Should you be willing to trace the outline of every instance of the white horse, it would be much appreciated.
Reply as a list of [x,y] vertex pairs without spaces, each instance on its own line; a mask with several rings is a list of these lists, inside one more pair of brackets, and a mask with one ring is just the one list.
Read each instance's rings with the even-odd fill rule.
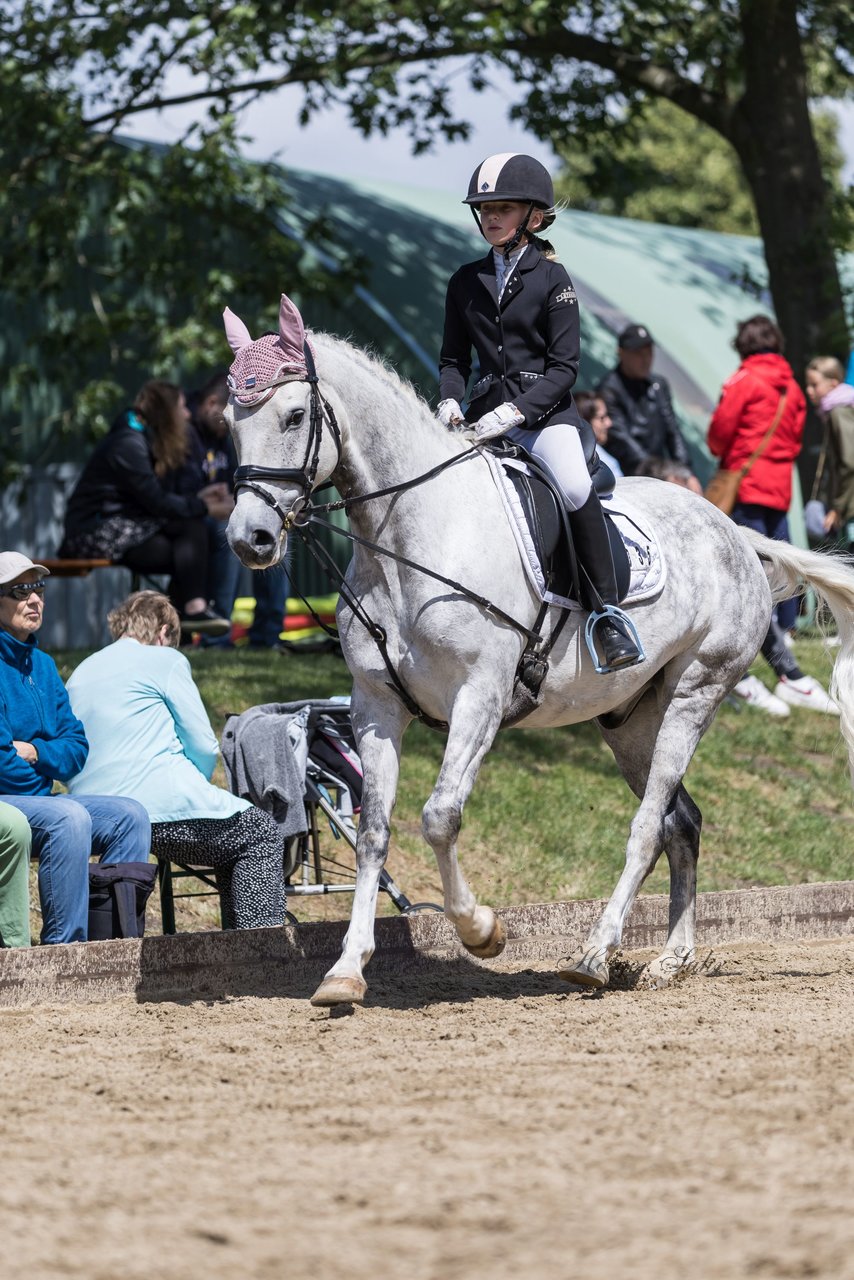
[[[486,459],[438,423],[427,404],[388,368],[346,342],[317,332],[306,349],[300,312],[283,295],[279,333],[253,342],[242,322],[226,310],[226,331],[237,355],[232,370],[232,397],[227,414],[239,457],[237,501],[227,532],[232,548],[247,566],[264,569],[282,560],[289,530],[314,487],[329,478],[348,501],[389,488],[392,492],[347,506],[355,535],[466,587],[465,594],[391,556],[356,542],[344,593],[358,601],[361,619],[343,598],[338,611],[341,645],[353,679],[352,720],[365,775],[352,914],[342,953],[312,998],[318,1006],[361,1002],[367,989],[362,970],[372,955],[378,879],[386,857],[403,735],[416,707],[447,726],[446,750],[436,784],[423,810],[423,834],[436,855],[444,890],[444,908],[465,947],[477,957],[497,956],[505,942],[503,925],[490,907],[478,903],[457,862],[457,841],[466,800],[507,711],[525,637],[515,625],[473,600],[468,592],[492,601],[502,613],[530,628],[539,609]],[[682,783],[692,755],[722,701],[750,665],[767,631],[773,603],[809,585],[835,616],[841,641],[831,686],[854,775],[854,574],[845,559],[795,548],[743,530],[703,499],[675,485],[639,478],[620,481],[617,488],[657,531],[669,564],[664,588],[657,598],[629,607],[645,648],[646,662],[612,674],[596,674],[583,638],[584,614],[572,613],[552,652],[541,704],[523,723],[535,729],[596,720],[627,782],[640,800],[628,837],[624,870],[603,913],[582,947],[558,969],[567,981],[601,988],[633,900],[664,849],[670,865],[669,933],[663,953],[650,965],[650,980],[660,985],[693,963],[696,875],[702,815]],[[364,620],[383,628],[388,664]],[[414,487],[396,488],[444,464],[437,474]],[[405,690],[406,706],[388,666]]]

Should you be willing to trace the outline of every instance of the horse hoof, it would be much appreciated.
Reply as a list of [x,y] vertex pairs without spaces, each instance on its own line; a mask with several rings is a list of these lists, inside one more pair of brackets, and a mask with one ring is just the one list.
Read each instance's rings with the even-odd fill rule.
[[324,979],[309,1001],[313,1007],[331,1007],[343,1004],[363,1005],[367,987],[366,981],[362,978],[335,976]]
[[470,945],[464,942],[463,944],[472,955],[478,958],[487,959],[496,957],[504,950],[507,938],[505,926],[499,917],[495,917],[493,928],[490,935],[483,943]]
[[693,949],[680,948],[666,952],[650,963],[644,976],[644,985],[652,989],[662,989],[674,982],[688,976],[696,966],[696,953]]
[[565,982],[586,987],[590,989],[600,989],[605,987],[609,980],[609,968],[605,949],[581,951],[559,963],[556,975]]

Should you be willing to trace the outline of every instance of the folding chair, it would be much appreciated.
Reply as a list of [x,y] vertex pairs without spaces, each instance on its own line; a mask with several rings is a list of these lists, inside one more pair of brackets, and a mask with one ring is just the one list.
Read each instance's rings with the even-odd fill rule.
[[[355,888],[355,853],[357,833],[355,818],[361,805],[362,771],[350,720],[349,699],[307,699],[284,704],[266,704],[252,711],[295,717],[306,733],[306,757],[304,779],[304,830],[287,840],[284,853],[284,870],[289,901],[301,897],[353,892]],[[425,910],[442,911],[438,904],[426,902],[413,903],[384,868],[378,885],[403,915]],[[240,717],[228,717],[223,735],[227,777],[234,790],[226,743],[230,733],[232,748]],[[260,795],[257,801],[266,808]]]

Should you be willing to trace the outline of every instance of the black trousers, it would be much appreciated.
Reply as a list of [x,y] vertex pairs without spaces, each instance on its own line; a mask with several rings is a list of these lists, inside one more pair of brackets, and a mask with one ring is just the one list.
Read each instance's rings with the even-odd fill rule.
[[127,550],[121,558],[121,563],[142,574],[168,574],[170,578],[169,597],[179,612],[183,611],[187,601],[196,598],[207,599],[207,586],[209,551],[209,535],[204,517],[173,519],[159,531],[144,542]]

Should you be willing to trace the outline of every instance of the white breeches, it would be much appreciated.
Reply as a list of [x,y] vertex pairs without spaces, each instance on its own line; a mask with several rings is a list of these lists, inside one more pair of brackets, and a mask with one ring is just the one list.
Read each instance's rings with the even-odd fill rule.
[[534,458],[541,460],[551,472],[561,489],[564,501],[569,511],[576,511],[584,505],[590,495],[591,482],[578,430],[572,423],[554,422],[540,429],[512,428],[506,434],[506,438],[526,449]]

